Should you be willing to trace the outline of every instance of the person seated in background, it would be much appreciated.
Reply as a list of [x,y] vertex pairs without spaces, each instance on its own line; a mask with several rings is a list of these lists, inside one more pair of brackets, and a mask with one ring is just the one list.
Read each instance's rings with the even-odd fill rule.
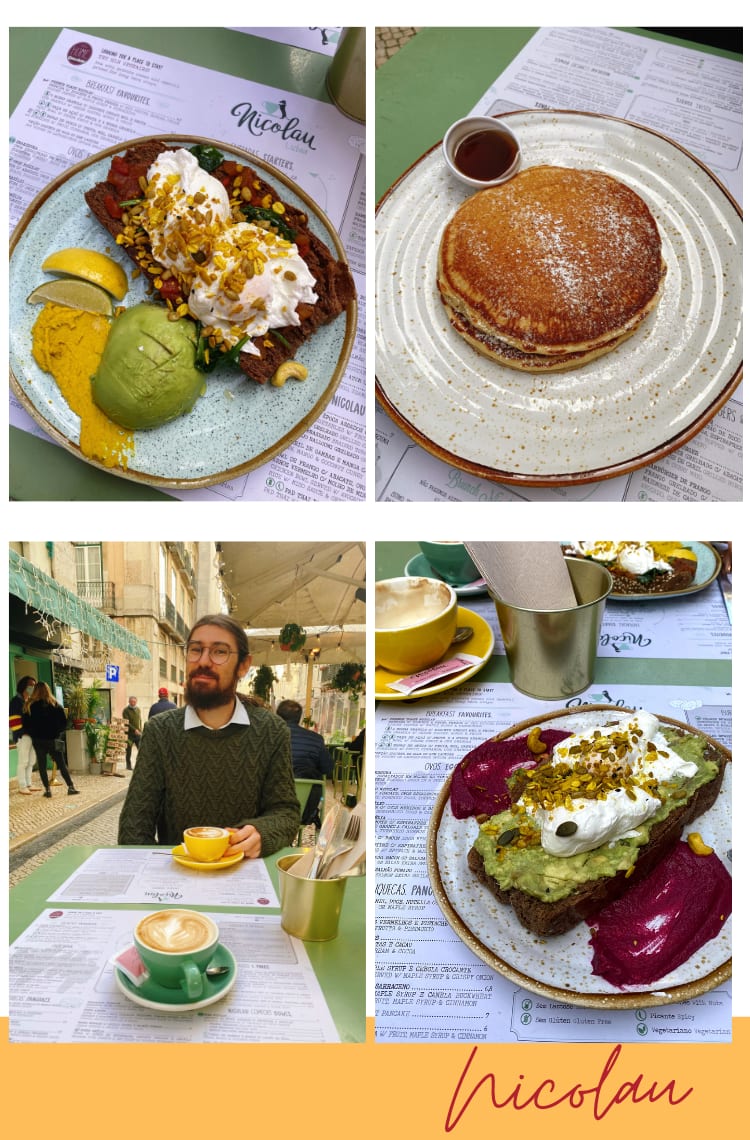
[[292,843],[299,828],[300,812],[294,784],[289,733],[276,714],[239,695],[235,689],[250,667],[249,647],[244,628],[228,616],[220,614],[201,617],[189,633],[186,647],[185,707],[169,710],[146,721],[136,764],[120,817],[118,839],[120,845],[181,844],[185,828],[201,825],[231,827],[235,833],[225,855],[243,854],[247,858],[265,857]]
[[[293,770],[295,778],[308,779],[321,778],[323,788],[327,777],[332,776],[333,762],[324,740],[320,734],[301,726],[302,706],[295,700],[282,700],[276,709],[276,713],[288,726],[290,732]],[[302,814],[302,824],[316,823],[320,824],[321,789],[313,787],[310,791],[308,799]]]
[[364,752],[365,744],[365,727],[363,726],[355,737],[345,746],[351,751],[357,753],[361,756]]

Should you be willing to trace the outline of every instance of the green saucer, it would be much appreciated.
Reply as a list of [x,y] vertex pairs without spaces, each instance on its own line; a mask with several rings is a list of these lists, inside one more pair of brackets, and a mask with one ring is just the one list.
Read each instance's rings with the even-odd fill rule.
[[203,976],[203,993],[199,998],[192,1000],[187,997],[182,989],[171,989],[160,985],[150,978],[138,987],[116,966],[114,971],[116,984],[122,993],[135,1003],[148,1008],[163,1010],[188,1011],[205,1007],[221,999],[231,988],[236,978],[237,968],[235,959],[230,950],[219,942],[209,966],[229,966],[228,973],[215,977]]

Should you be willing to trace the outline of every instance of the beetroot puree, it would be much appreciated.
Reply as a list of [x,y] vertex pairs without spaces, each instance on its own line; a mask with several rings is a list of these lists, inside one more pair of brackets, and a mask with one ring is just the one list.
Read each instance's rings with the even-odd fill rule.
[[679,842],[671,853],[643,880],[588,921],[593,931],[590,943],[593,948],[592,972],[616,986],[648,985],[664,977],[684,962],[705,943],[716,936],[731,912],[731,878],[716,854],[706,856],[696,855],[685,842]]
[[[508,778],[518,769],[534,767],[543,757],[533,753],[527,748],[527,735],[499,740],[489,740],[469,752],[457,766],[452,776],[450,794],[451,809],[455,818],[462,819],[481,814],[493,815],[510,808],[511,798],[507,785]],[[549,754],[557,743],[569,736],[570,732],[544,730],[539,738]]]

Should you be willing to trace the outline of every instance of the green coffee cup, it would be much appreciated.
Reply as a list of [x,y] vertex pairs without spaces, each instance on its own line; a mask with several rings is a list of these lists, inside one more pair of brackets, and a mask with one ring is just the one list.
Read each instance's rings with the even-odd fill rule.
[[204,987],[204,972],[215,953],[219,937],[219,930],[215,923],[204,914],[193,910],[170,909],[150,913],[140,920],[134,931],[134,939],[137,950],[153,981],[169,989],[182,989],[189,1000],[197,1000],[202,996]]
[[431,569],[443,580],[454,586],[459,586],[474,582],[481,578],[481,574],[473,562],[462,542],[437,542],[419,542],[419,546]]

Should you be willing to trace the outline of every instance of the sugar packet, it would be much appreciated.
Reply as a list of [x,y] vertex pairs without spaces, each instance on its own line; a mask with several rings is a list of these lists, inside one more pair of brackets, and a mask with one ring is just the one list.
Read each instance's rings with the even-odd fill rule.
[[474,665],[481,664],[482,657],[464,653],[459,653],[447,661],[442,661],[433,666],[414,674],[401,678],[397,681],[388,683],[388,687],[401,693],[408,694],[418,689],[441,681],[452,675],[459,673]]
[[136,986],[141,986],[149,977],[148,971],[139,955],[135,945],[131,945],[110,959],[111,964],[116,967]]

